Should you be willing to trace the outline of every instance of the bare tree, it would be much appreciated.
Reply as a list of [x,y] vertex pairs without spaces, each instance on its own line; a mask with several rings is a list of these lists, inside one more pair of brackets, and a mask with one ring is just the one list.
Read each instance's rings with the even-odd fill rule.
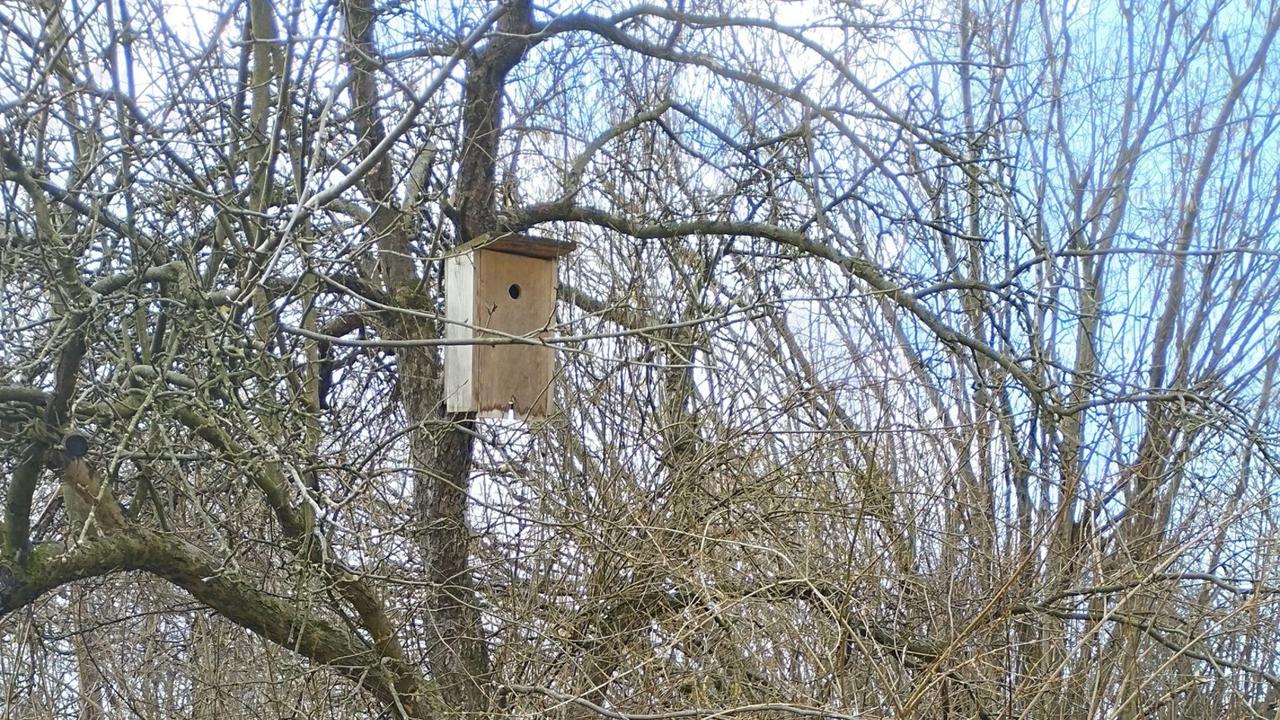
[[[717,716],[1104,718],[1269,717],[1280,694],[1274,384],[1279,353],[1280,82],[1274,62],[1280,7],[1215,0],[1119,5],[755,3],[692,0],[662,5],[213,1],[0,2],[0,279],[0,493],[0,703],[10,717],[438,717],[539,715],[624,720]],[[581,249],[560,268],[555,416],[539,423],[444,412],[442,258],[463,242],[527,232],[575,241]]]

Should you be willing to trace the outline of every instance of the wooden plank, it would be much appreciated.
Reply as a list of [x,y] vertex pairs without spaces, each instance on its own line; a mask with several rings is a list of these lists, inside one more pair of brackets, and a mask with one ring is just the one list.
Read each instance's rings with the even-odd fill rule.
[[454,252],[467,252],[481,249],[518,255],[532,258],[549,259],[559,258],[576,250],[577,246],[575,242],[550,238],[515,234],[507,234],[495,237],[484,236],[455,248]]
[[[549,338],[555,302],[555,261],[485,250],[477,252],[475,325],[509,335]],[[485,415],[503,414],[510,409],[523,416],[536,418],[545,417],[550,409],[550,388],[554,367],[554,353],[550,347],[524,344],[504,344],[487,346],[474,346],[475,411]],[[494,336],[481,332],[481,336]]]
[[[446,300],[446,316],[445,337],[450,340],[467,340],[475,336],[471,328],[474,323],[474,299],[475,257],[470,253],[462,253],[446,257],[444,285]],[[475,388],[472,382],[474,345],[446,345],[444,353],[444,394],[447,412],[472,412],[475,408]]]

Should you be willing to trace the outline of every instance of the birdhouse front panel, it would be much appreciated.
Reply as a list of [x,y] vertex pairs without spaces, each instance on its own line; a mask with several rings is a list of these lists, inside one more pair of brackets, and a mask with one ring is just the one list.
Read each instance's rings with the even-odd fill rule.
[[[555,260],[473,248],[446,258],[446,305],[449,322],[445,337],[463,342],[472,339],[523,337],[548,338],[555,304]],[[525,417],[545,417],[550,407],[550,386],[554,370],[554,354],[549,346],[505,342],[500,344],[460,344],[447,346],[445,373],[446,405],[450,412],[474,412],[481,416],[499,416],[511,410]]]

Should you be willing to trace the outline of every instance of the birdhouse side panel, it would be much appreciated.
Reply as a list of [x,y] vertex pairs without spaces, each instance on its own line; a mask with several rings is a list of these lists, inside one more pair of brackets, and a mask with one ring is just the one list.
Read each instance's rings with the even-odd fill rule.
[[[457,342],[473,339],[475,319],[475,295],[476,259],[474,253],[460,253],[446,258],[444,279],[446,315],[445,338]],[[475,345],[466,344],[451,344],[445,346],[444,359],[444,390],[447,412],[469,412],[475,410],[475,385],[473,381]]]
[[[474,324],[498,333],[481,333],[480,337],[549,337],[555,306],[556,261],[490,251],[477,251],[476,256]],[[554,368],[554,353],[547,345],[507,344],[474,346],[472,374],[475,384],[475,410],[482,414],[500,414],[510,409],[527,417],[546,417],[550,408],[550,389]]]

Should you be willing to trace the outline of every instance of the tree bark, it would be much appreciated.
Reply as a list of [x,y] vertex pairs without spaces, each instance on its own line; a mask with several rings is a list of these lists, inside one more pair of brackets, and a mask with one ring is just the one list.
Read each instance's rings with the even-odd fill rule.
[[[397,351],[398,377],[405,417],[413,429],[409,442],[415,471],[414,511],[418,526],[417,539],[434,592],[427,624],[432,637],[427,662],[449,708],[455,712],[482,713],[492,704],[492,670],[468,563],[470,536],[466,515],[474,435],[471,416],[447,416],[444,410],[441,359],[433,348],[404,348]],[[460,209],[454,240],[461,241],[498,229],[495,201],[496,160],[500,137],[504,80],[528,49],[533,28],[530,1],[513,2],[497,23],[497,35],[470,56],[466,68],[458,181],[454,204]],[[364,188],[376,206],[369,225],[380,245],[379,274],[390,296],[410,307],[423,306],[421,280],[407,253],[410,239],[401,220],[403,209],[393,208],[393,176],[389,159],[383,158],[364,179]],[[346,4],[356,123],[366,151],[372,150],[385,136],[385,127],[377,107],[375,76],[377,54],[372,35],[374,11],[368,0],[349,0]],[[416,338],[440,335],[439,327],[416,316],[402,315],[383,319],[383,329],[390,337]]]

